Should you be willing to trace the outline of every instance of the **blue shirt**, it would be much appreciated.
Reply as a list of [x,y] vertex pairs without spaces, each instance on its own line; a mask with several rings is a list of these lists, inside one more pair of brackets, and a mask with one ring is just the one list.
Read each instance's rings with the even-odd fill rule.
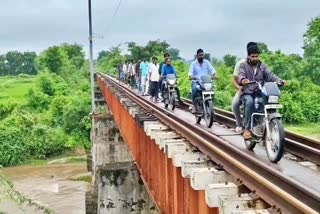
[[148,72],[148,66],[149,68],[148,63],[145,62],[141,62],[140,65],[141,75],[143,76],[147,76]]
[[191,76],[198,79],[199,78],[204,75],[214,76],[216,72],[215,70],[208,60],[204,59],[202,65],[200,65],[197,59],[196,60],[192,62],[189,72],[189,76]]
[[173,66],[171,65],[169,66],[165,64],[162,66],[162,70],[161,75],[163,76],[167,76],[169,74],[175,74],[176,76],[176,72]]

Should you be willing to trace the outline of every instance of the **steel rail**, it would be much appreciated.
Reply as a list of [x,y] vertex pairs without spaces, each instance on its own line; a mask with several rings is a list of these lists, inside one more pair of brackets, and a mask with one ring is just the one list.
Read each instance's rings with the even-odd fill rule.
[[176,131],[188,140],[202,152],[210,157],[215,163],[222,165],[225,170],[237,178],[240,183],[242,183],[257,194],[275,208],[280,208],[283,213],[318,213],[320,210],[320,194],[312,189],[297,181],[285,175],[259,160],[229,144],[228,142],[197,126],[189,123],[185,121],[168,111],[145,99],[108,76],[103,74],[99,74],[105,81],[108,86],[113,88],[117,88],[125,92],[126,96],[143,108],[149,111],[157,118]]
[[[287,130],[285,130],[285,138],[286,144],[285,151],[312,162],[318,165],[320,165],[320,141],[303,136]],[[216,121],[229,127],[235,127],[236,122],[235,121],[234,116],[232,112],[227,111],[217,108],[215,108],[216,117]],[[188,99],[183,98],[183,108],[186,108],[192,105],[192,101]]]

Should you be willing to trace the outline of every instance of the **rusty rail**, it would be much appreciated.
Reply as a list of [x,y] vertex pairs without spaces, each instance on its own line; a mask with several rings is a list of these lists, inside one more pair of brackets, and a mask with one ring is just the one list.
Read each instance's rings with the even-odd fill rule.
[[[290,131],[286,130],[285,133],[286,139],[285,137],[286,145],[285,151],[312,162],[318,165],[320,165],[320,141],[313,139],[294,133]],[[229,127],[235,127],[236,125],[235,119],[233,113],[217,108],[215,108],[216,118],[217,122],[218,122],[225,125]],[[192,105],[192,101],[188,99],[183,99],[184,104],[183,104],[182,108],[186,108]]]
[[103,74],[98,74],[105,79],[106,84],[124,92],[128,98],[140,106],[153,114],[157,118],[173,129],[187,139],[202,152],[215,162],[220,165],[228,172],[237,178],[239,183],[243,184],[256,193],[273,207],[275,212],[280,208],[282,213],[317,213],[320,209],[320,194],[312,189],[272,168],[268,165],[256,159],[250,155],[238,149],[222,139],[204,130],[199,127],[189,123],[174,115],[173,113],[166,110],[145,99],[108,76]]

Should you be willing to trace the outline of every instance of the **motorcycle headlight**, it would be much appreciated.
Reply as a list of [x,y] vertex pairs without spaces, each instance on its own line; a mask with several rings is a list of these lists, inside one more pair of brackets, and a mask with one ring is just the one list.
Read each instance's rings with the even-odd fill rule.
[[268,101],[268,103],[278,103],[279,101],[279,97],[277,96],[269,96]]
[[170,79],[169,81],[168,79],[168,84],[173,85],[175,84],[175,80],[174,79]]
[[212,89],[212,84],[210,83],[206,83],[204,84],[203,85],[205,90],[208,91]]

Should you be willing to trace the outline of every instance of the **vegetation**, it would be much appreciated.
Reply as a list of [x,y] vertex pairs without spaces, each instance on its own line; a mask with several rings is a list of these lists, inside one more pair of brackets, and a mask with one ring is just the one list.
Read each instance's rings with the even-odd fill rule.
[[16,103],[21,102],[25,102],[26,100],[26,95],[29,89],[33,87],[35,83],[35,78],[36,77],[32,76],[18,75],[20,76],[11,76],[1,77],[0,80],[0,103],[6,102],[8,101]]
[[[289,81],[289,85],[282,89],[281,101],[284,106],[281,112],[286,123],[295,125],[300,124],[313,123],[319,125],[320,121],[320,49],[320,17],[317,17],[308,24],[308,29],[304,36],[304,56],[302,57],[296,54],[285,54],[279,50],[275,51],[270,51],[265,43],[258,43],[262,53],[260,59],[269,66],[270,70],[280,77]],[[149,41],[144,47],[133,42],[127,43],[129,55],[122,55],[119,47],[112,48],[108,51],[101,52],[98,59],[98,69],[103,72],[116,73],[116,67],[118,64],[131,59],[135,61],[142,59],[150,59],[151,56],[158,56],[161,62],[163,60],[162,53],[177,49],[171,48],[169,44],[164,41]],[[225,55],[222,60],[210,56],[210,54],[206,54],[206,58],[210,59],[217,71],[219,78],[215,84],[215,105],[226,110],[231,110],[231,101],[235,91],[231,84],[232,75],[234,66],[238,58],[230,54]],[[177,51],[178,55],[173,56],[177,59],[172,63],[178,72],[179,80],[179,86],[182,96],[190,98],[190,90],[191,86],[188,77],[189,64],[181,59],[179,55],[179,51]]]
[[5,54],[1,55],[0,56],[0,76],[15,75],[22,74],[26,74],[33,75],[37,74],[37,69],[36,71],[35,65],[36,53],[34,52],[26,52],[22,53],[17,51],[11,51]]
[[16,77],[8,77],[0,78],[0,87],[5,89],[1,90],[0,99],[0,165],[7,166],[18,164],[27,159],[43,159],[61,154],[67,150],[71,150],[79,146],[83,146],[88,149],[90,144],[89,139],[90,121],[89,117],[90,107],[90,90],[88,78],[88,66],[85,62],[83,50],[79,45],[70,45],[64,44],[60,46],[51,47],[46,50],[39,56],[35,60],[38,75],[34,77],[22,74]]

